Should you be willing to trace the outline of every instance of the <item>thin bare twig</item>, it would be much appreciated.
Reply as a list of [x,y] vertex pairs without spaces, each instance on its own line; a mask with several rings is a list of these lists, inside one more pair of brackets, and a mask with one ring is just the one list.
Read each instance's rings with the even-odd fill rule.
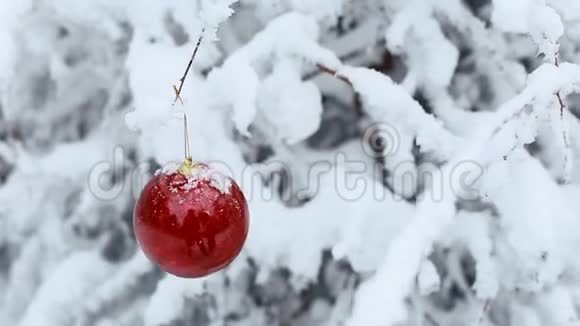
[[184,150],[185,155],[185,159],[191,159],[190,147],[189,140],[188,124],[187,117],[186,113],[184,112],[183,116],[184,122],[184,146],[185,152]]
[[561,95],[560,92],[557,92],[556,95],[557,98],[560,106],[560,117],[562,120],[563,116],[563,113],[566,107],[566,105],[564,103]]
[[[191,57],[189,61],[185,71],[183,75],[180,79],[179,87],[173,84],[173,89],[175,93],[175,99],[172,105],[175,105],[178,100],[183,106],[183,101],[181,97],[181,94],[185,80],[192,66],[194,60],[197,54],[203,39],[205,29],[202,29],[200,37],[199,37]],[[183,124],[184,132],[184,150],[185,158],[186,162],[191,161],[191,157],[189,139],[187,116],[185,112],[183,113],[184,125]]]
[[185,80],[192,66],[194,60],[197,54],[203,39],[205,29],[201,29],[201,34],[194,49],[193,53],[189,61],[185,71],[183,75],[180,79],[179,81],[180,81],[179,87],[173,85],[173,87],[176,97],[173,104],[175,104],[178,100],[182,103],[184,102],[183,101],[180,96],[182,91]]
[[486,300],[485,300],[484,304],[480,312],[479,316],[477,320],[477,324],[478,326],[481,325],[486,317],[487,312],[488,313],[490,306],[491,301],[488,299]]
[[338,75],[336,71],[332,69],[321,64],[317,64],[318,69],[322,72],[326,73],[333,76],[346,83],[352,86],[352,82],[347,78],[343,76]]
[[[563,119],[563,113],[566,107],[566,106],[559,91],[555,93],[558,100],[560,107],[560,118]],[[559,58],[559,53],[556,53],[554,60],[554,63],[556,67],[560,67]]]
[[[568,137],[566,129],[567,128],[563,125],[567,122],[564,121],[564,112],[566,108],[566,105],[560,91],[555,93],[559,104],[560,115],[560,119],[563,127],[562,132],[562,139],[565,147],[564,156],[564,166],[565,172],[570,162],[570,146],[568,141]],[[559,58],[559,52],[556,52],[554,60],[554,65],[559,68],[560,67]],[[567,171],[565,173],[565,181],[567,178]]]

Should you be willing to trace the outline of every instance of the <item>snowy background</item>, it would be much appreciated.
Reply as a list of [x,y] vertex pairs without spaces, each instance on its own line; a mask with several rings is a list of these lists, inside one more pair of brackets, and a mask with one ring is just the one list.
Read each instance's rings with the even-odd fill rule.
[[[510,325],[541,326],[580,325],[580,96],[580,20],[580,0],[0,0],[0,325],[45,326],[293,325],[396,326]],[[231,175],[247,194],[251,215],[250,234],[241,256],[225,270],[203,279],[180,279],[164,273],[144,257],[135,242],[131,225],[133,205],[143,184],[162,165],[183,159],[183,112],[188,113],[192,158],[213,163]],[[200,35],[205,37],[182,92],[183,103],[174,105],[173,83],[177,85]]]

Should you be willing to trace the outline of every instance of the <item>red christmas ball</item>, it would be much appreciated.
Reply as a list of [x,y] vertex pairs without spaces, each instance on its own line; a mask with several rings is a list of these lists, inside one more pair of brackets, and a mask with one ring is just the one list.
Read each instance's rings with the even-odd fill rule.
[[238,185],[230,178],[202,163],[194,163],[189,159],[179,168],[165,168],[157,172],[144,188],[136,204],[133,221],[136,238],[146,256],[167,272],[180,277],[193,278],[205,276],[224,268],[233,261],[240,252],[246,239],[249,225],[249,213],[246,200]]

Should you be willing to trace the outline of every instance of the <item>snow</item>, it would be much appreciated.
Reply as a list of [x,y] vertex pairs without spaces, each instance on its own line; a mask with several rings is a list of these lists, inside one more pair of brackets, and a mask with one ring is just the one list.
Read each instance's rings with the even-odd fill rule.
[[[404,300],[425,257],[428,253],[434,241],[440,236],[440,232],[451,223],[455,213],[453,202],[449,200],[439,201],[426,197],[419,205],[410,223],[393,239],[385,256],[377,269],[377,273],[369,280],[363,283],[358,289],[351,317],[347,320],[347,325],[379,325],[386,324],[390,325],[403,322],[407,316]],[[446,186],[440,185],[446,189],[445,193],[452,194]]]
[[[230,176],[225,175],[222,171],[215,169],[210,166],[199,165],[193,167],[190,173],[186,175],[186,183],[184,184],[180,182],[174,182],[169,184],[169,190],[172,192],[188,192],[196,188],[200,182],[208,182],[211,187],[219,191],[223,194],[229,194],[232,186],[232,180]],[[181,167],[183,163],[170,162],[155,172],[155,176],[164,175],[171,175],[177,173]]]
[[[399,128],[398,133],[409,133],[417,137],[417,143],[424,152],[434,152],[443,159],[451,156],[459,140],[444,128],[441,123],[432,116],[424,112],[421,107],[406,91],[403,87],[394,83],[389,77],[372,70],[350,67],[344,67],[338,74],[345,76],[352,82],[355,89],[360,92],[366,103],[366,108],[376,121],[385,121]],[[403,151],[411,148],[400,148],[398,153],[407,154]]]
[[224,94],[225,96],[220,98],[216,96],[216,100],[233,104],[233,120],[238,131],[245,135],[249,135],[248,129],[255,117],[257,109],[256,104],[258,89],[260,82],[257,74],[248,63],[241,60],[232,60],[227,62],[220,68],[213,70],[211,74],[208,78],[213,87],[212,90],[215,94]]
[[535,23],[530,26],[529,31],[532,38],[538,46],[538,52],[546,55],[546,59],[551,62],[554,62],[559,51],[559,46],[557,42],[564,32],[564,28],[560,17],[555,10],[549,7],[537,5],[533,7],[530,17],[530,21]]
[[78,302],[91,292],[97,284],[103,281],[109,276],[113,266],[102,260],[98,252],[81,252],[73,255],[65,260],[56,268],[39,289],[20,322],[19,325],[24,326],[31,326],[40,324],[47,325],[63,325],[71,322],[71,312],[78,308]]
[[521,15],[518,13],[525,13],[529,12],[532,1],[528,0],[517,0],[511,1],[493,0],[493,10],[491,19],[494,26],[503,31],[516,32],[524,33],[528,31],[529,16],[525,15]]
[[155,268],[145,256],[142,252],[138,252],[131,260],[120,269],[115,272],[114,275],[101,284],[93,291],[84,304],[84,311],[82,312],[85,316],[98,314],[108,303],[113,302],[122,298],[127,288],[138,287],[139,276],[149,273]]
[[[520,270],[516,282],[520,288],[524,290],[537,291],[556,282],[565,267],[562,263],[567,254],[560,250],[566,247],[561,244],[568,241],[574,241],[574,235],[567,235],[569,228],[574,227],[573,212],[567,208],[567,203],[562,201],[557,187],[543,169],[538,169],[539,163],[525,156],[515,155],[505,163],[497,165],[489,171],[484,182],[485,196],[495,202],[500,212],[509,216],[513,216],[514,220],[506,219],[501,223],[507,245],[513,248],[517,256],[508,258],[521,262],[517,265]],[[527,198],[532,202],[524,208],[505,201],[507,191],[511,194],[510,198]],[[508,181],[509,186],[504,185],[491,190],[491,184],[496,177]],[[547,186],[541,197],[536,191],[532,198],[529,191],[542,184]],[[526,181],[521,178],[522,174],[537,176],[532,186]],[[521,218],[527,219],[525,224],[518,223]],[[540,258],[544,255],[548,256],[544,259]],[[521,200],[514,199],[515,203]],[[525,238],[529,240],[522,241]]]
[[155,293],[151,298],[146,309],[144,318],[146,326],[153,326],[162,325],[169,321],[176,319],[184,308],[184,303],[185,297],[192,297],[203,293],[205,280],[195,280],[193,281],[168,275],[161,280]]
[[[579,225],[580,159],[578,110],[580,89],[579,6],[578,0],[318,0],[173,0],[0,1],[0,325],[95,325],[345,325],[349,326],[472,325],[578,325],[580,301]],[[188,191],[204,179],[226,194],[236,181],[248,200],[251,218],[248,239],[239,257],[228,268],[207,278],[190,280],[168,276],[147,260],[131,236],[132,208],[144,182],[156,175],[177,172],[184,158],[183,115],[187,115],[192,159],[209,164],[195,169],[184,188]],[[177,104],[172,86],[178,84],[200,36],[201,44]]]
[[210,186],[218,190],[223,194],[229,194],[232,184],[231,178],[225,175],[220,172],[209,167],[200,167],[198,168],[194,168],[192,175],[188,176],[187,183],[184,187],[185,190],[194,189],[200,181],[209,181]]
[[[421,262],[431,249],[433,244],[447,226],[451,223],[455,213],[454,199],[461,194],[460,189],[452,189],[450,184],[436,184],[436,188],[442,189],[447,198],[439,201],[427,196],[418,203],[417,211],[413,220],[393,242],[382,264],[373,278],[363,284],[358,291],[352,315],[347,324],[356,325],[363,323],[367,325],[395,324],[405,320],[406,314],[404,299],[410,288],[413,278],[419,269]],[[484,166],[504,155],[509,154],[512,142],[516,141],[516,147],[521,146],[518,142],[533,142],[533,135],[529,134],[531,128],[525,124],[524,134],[516,134],[515,138],[510,139],[498,132],[496,121],[492,121],[488,126],[484,125],[480,128],[481,133],[476,134],[466,148],[453,160],[447,163],[439,173],[445,175],[464,162],[472,158],[474,154],[483,158],[475,160]],[[544,84],[554,71],[546,65],[537,70],[529,79],[527,88],[517,97],[500,108],[498,112],[500,131],[506,130],[510,120],[528,105],[525,101],[535,101],[540,103],[553,93],[545,90],[546,84],[538,85],[540,78]],[[541,277],[536,284],[528,285],[535,289],[549,282],[554,282],[561,268],[558,256],[554,261],[544,267],[540,276],[534,273],[532,282]],[[537,271],[539,252],[535,250],[523,249],[522,254],[526,255],[527,260],[536,264],[531,268]],[[503,151],[494,142],[492,147],[486,143],[490,141],[497,142],[498,138],[502,140]],[[381,315],[370,311],[380,311],[380,306],[386,302],[389,309],[383,310]],[[495,176],[494,180],[504,182],[505,178]],[[500,149],[490,151],[485,148]],[[523,243],[521,237],[517,243]],[[525,278],[530,274],[524,272]],[[560,79],[552,79],[553,83]]]
[[433,5],[430,1],[426,2],[414,0],[410,2],[396,14],[386,32],[387,47],[394,53],[399,54],[406,53],[409,57],[409,69],[419,80],[421,85],[444,87],[448,86],[456,68],[459,55],[459,51],[443,34],[438,22],[432,17]]
[[[326,64],[330,67],[339,67],[340,63],[334,54],[318,45],[315,41],[318,37],[318,27],[315,20],[310,17],[297,13],[290,13],[281,16],[270,22],[266,29],[257,34],[252,41],[232,54],[220,68],[214,70],[208,78],[213,94],[220,94],[214,98],[215,106],[231,106],[233,113],[233,120],[239,132],[249,137],[248,128],[254,120],[260,108],[267,115],[272,115],[281,120],[279,128],[282,132],[277,136],[292,143],[304,139],[314,132],[319,125],[321,110],[318,90],[310,83],[301,83],[298,73],[301,69],[301,63],[285,57],[298,56],[310,62]],[[272,57],[279,58],[280,63],[275,65],[275,69],[270,78],[259,78],[258,69]],[[308,124],[294,120],[284,119],[281,112],[285,115],[303,116]],[[297,85],[288,89],[281,89],[282,83],[291,81]],[[262,103],[257,98],[265,92],[273,94],[269,100],[266,96],[260,96]],[[301,106],[294,103],[298,98],[304,101]],[[284,39],[278,36],[285,35]]]
[[300,11],[307,13],[321,20],[328,20],[335,19],[343,12],[343,8],[345,4],[346,0],[322,0],[315,3],[311,1],[307,0],[291,0],[291,4],[294,9]]
[[[277,202],[249,200],[251,216],[269,216],[263,221],[250,219],[250,229],[246,246],[247,252],[251,257],[256,257],[258,264],[265,266],[291,266],[294,272],[309,280],[317,276],[318,270],[317,264],[312,264],[313,261],[320,261],[320,253],[318,248],[335,246],[344,248],[341,254],[349,259],[357,269],[368,271],[376,268],[377,258],[382,255],[382,251],[366,251],[367,245],[373,245],[377,248],[384,248],[404,223],[403,218],[408,215],[412,208],[406,203],[398,201],[388,195],[383,202],[376,201],[372,192],[361,193],[360,190],[348,188],[337,191],[333,186],[335,176],[339,180],[347,177],[351,171],[348,166],[332,164],[328,173],[321,174],[318,185],[319,194],[311,205],[304,207],[300,216],[296,216],[296,209],[285,209]],[[328,201],[336,203],[332,214],[320,214],[319,204]],[[287,253],[269,250],[271,246],[288,248]],[[384,218],[383,212],[386,208],[390,213],[388,218]],[[255,188],[252,194],[259,194],[261,190]],[[342,198],[357,198],[356,201],[340,199]],[[385,226],[384,230],[377,228],[377,224]],[[364,237],[368,237],[368,242],[361,241]],[[364,177],[365,182],[374,182]],[[312,225],[305,229],[304,224]]]
[[[555,54],[558,53],[558,41],[565,31],[559,14],[543,0],[519,0],[509,1],[493,0],[493,11],[491,19],[493,24],[503,31],[518,33],[528,33],[539,47],[538,52],[546,55],[546,59],[552,63],[556,57]],[[523,12],[528,15],[518,15]]]
[[434,266],[431,262],[427,261],[422,266],[418,275],[417,281],[419,288],[419,293],[422,295],[428,295],[437,291],[440,286],[440,279]]
[[457,242],[461,243],[467,247],[474,258],[476,262],[476,274],[478,275],[473,286],[474,291],[477,298],[484,301],[494,298],[497,294],[499,290],[499,283],[497,266],[493,258],[494,245],[491,238],[492,218],[489,213],[470,213],[464,212],[458,214],[456,223],[450,227],[448,242],[446,245],[451,246]]
[[[313,82],[302,82],[301,77],[297,72],[297,62],[281,61],[274,69],[273,73],[264,80],[258,92],[258,99],[257,104],[262,110],[264,115],[275,129],[279,130],[278,135],[282,140],[290,144],[295,144],[306,139],[319,129],[321,121],[321,117],[323,109],[321,101],[322,96],[319,90]],[[298,122],[294,117],[302,117]]]
[[229,7],[238,0],[202,0],[199,15],[204,29],[208,30],[210,40],[214,40],[218,37],[216,35],[218,26],[235,12]]

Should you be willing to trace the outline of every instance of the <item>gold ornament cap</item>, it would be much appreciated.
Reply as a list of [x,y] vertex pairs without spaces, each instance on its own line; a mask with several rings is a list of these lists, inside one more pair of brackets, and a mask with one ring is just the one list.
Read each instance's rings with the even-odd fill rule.
[[194,162],[191,157],[187,157],[183,163],[180,167],[178,171],[182,174],[188,176],[192,174],[193,169],[195,169],[198,165],[198,163]]

